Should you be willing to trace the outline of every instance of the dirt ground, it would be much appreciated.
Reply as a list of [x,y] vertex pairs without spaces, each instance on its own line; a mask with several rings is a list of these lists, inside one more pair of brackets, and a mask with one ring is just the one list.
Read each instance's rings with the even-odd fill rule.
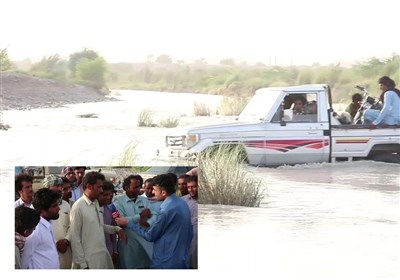
[[26,74],[9,72],[0,72],[0,100],[1,110],[10,110],[14,109],[21,110],[27,110],[37,108],[48,108],[61,107],[66,104],[71,104],[106,101],[113,100],[101,94],[94,89],[79,85],[63,83],[53,80],[33,77]]

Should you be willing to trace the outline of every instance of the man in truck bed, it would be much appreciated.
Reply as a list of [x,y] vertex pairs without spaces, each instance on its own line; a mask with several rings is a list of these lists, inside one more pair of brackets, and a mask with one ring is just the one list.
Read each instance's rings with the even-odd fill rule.
[[364,120],[365,124],[370,124],[374,129],[378,124],[387,125],[400,125],[400,89],[395,88],[396,84],[392,79],[386,76],[382,76],[378,82],[382,93],[379,99],[383,102],[383,106],[382,110],[370,109],[366,110],[364,114]]

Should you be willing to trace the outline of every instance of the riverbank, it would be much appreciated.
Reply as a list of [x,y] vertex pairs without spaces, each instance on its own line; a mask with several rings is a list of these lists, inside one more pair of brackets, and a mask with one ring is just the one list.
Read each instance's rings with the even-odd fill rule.
[[118,100],[106,96],[94,89],[80,85],[65,83],[50,79],[37,78],[23,73],[7,72],[0,72],[0,88],[1,110],[29,110],[39,108],[55,108],[62,107],[68,104],[73,104],[93,102],[100,102]]

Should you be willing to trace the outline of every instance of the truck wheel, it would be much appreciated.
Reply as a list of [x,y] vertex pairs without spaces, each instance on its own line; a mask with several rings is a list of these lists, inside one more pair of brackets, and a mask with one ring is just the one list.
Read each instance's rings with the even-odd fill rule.
[[372,160],[380,162],[392,163],[396,163],[400,164],[400,154],[384,153],[380,153],[382,154],[377,154],[372,157]]

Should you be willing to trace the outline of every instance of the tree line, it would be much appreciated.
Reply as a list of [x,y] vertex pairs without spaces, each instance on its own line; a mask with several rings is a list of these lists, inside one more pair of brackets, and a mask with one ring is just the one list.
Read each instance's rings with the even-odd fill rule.
[[[56,55],[45,57],[30,66],[26,73],[39,77],[54,79],[61,81],[82,84],[104,91],[109,88],[116,89],[149,90],[177,92],[193,92],[224,95],[233,98],[247,98],[252,96],[256,89],[263,87],[286,86],[314,83],[329,84],[332,90],[334,102],[348,102],[356,91],[353,86],[358,85],[366,87],[372,96],[379,96],[377,80],[380,76],[386,75],[392,77],[396,82],[400,83],[400,55],[395,53],[384,59],[373,57],[348,67],[335,64],[324,66],[317,64],[310,66],[268,66],[260,62],[254,65],[238,64],[231,58],[225,58],[217,65],[208,65],[203,58],[187,65],[182,61],[173,62],[171,57],[164,54],[155,58],[150,54],[146,63],[108,63],[95,50],[84,49],[70,55],[67,61]],[[0,60],[1,70],[18,71],[18,67],[14,65],[8,56],[7,49],[0,49]]]

